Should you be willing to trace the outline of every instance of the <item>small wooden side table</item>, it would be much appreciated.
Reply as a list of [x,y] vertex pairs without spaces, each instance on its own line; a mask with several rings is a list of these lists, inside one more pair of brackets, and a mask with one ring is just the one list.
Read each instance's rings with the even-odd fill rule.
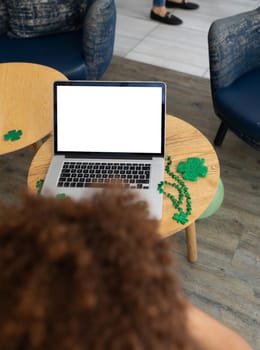
[[[171,155],[173,162],[171,170],[175,172],[175,167],[180,161],[184,161],[191,157],[205,158],[205,164],[208,168],[208,174],[206,178],[200,178],[197,182],[185,181],[191,195],[192,203],[192,214],[188,217],[189,221],[184,225],[173,220],[172,217],[176,211],[169,199],[165,197],[163,204],[163,216],[160,225],[160,232],[163,237],[167,237],[184,229],[186,230],[187,256],[189,261],[194,262],[197,260],[197,253],[196,230],[195,222],[199,217],[207,208],[211,202],[214,196],[218,186],[220,175],[219,162],[215,151],[212,145],[202,133],[190,124],[178,118],[168,115],[166,122],[166,156]],[[34,157],[31,164],[28,175],[27,182],[30,191],[35,193],[37,190],[36,185],[37,181],[44,179],[53,154],[53,139],[49,138],[40,148]],[[165,180],[172,182],[172,180],[165,172]]]
[[[196,157],[205,159],[205,164],[208,168],[208,174],[206,178],[199,178],[197,182],[188,181],[184,181],[190,192],[192,203],[192,214],[188,217],[189,221],[185,225],[176,222],[171,218],[175,212],[171,202],[168,198],[164,198],[163,207],[163,216],[160,225],[160,232],[163,237],[167,237],[185,228],[187,248],[187,257],[190,262],[195,262],[197,259],[197,250],[196,227],[195,223],[202,213],[206,210],[213,199],[219,184],[220,176],[220,171],[218,157],[213,147],[206,137],[197,129],[190,124],[180,119],[168,115],[166,123],[166,156],[171,155],[173,162],[171,169],[176,174],[176,168],[180,161],[185,161],[191,157]],[[168,174],[165,173],[165,180],[172,181]]]
[[[56,80],[68,80],[63,74],[52,68],[41,65],[29,63],[0,63],[0,155],[15,151],[34,144],[36,150],[39,145],[37,141],[41,140],[50,133],[53,127],[53,82]],[[5,141],[3,136],[11,130],[21,130],[22,134],[21,139],[14,141]]]

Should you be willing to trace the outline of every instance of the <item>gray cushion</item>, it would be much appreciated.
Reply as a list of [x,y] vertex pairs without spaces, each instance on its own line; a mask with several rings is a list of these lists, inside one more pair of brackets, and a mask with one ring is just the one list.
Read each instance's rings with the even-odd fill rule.
[[6,33],[8,28],[8,14],[6,4],[4,0],[0,0],[0,35]]
[[26,38],[52,34],[77,30],[80,26],[86,10],[87,4],[87,0],[6,0],[9,14],[9,28],[8,35],[14,37],[19,37]]

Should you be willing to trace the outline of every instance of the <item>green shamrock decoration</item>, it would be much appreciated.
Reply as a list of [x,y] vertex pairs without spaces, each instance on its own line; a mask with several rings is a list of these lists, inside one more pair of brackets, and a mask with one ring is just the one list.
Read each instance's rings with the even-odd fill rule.
[[182,212],[178,214],[176,212],[173,216],[173,219],[177,221],[179,223],[184,224],[188,222],[187,213]]
[[60,193],[56,195],[56,198],[59,199],[63,199],[67,197],[65,193]]
[[3,137],[5,141],[16,141],[20,139],[23,133],[22,130],[11,130],[7,132]]
[[36,182],[37,194],[40,194],[44,181],[45,180],[41,179]]
[[[158,184],[157,190],[171,200],[173,205],[178,212],[173,215],[172,218],[179,223],[184,224],[188,223],[188,217],[192,212],[192,204],[190,195],[187,187],[183,181],[177,175],[172,172],[170,168],[172,163],[172,159],[169,155],[167,159],[167,164],[165,170],[170,177],[175,181],[173,182],[163,181]],[[170,186],[176,189],[179,194],[177,199],[171,192],[167,193],[164,189],[165,186]],[[183,211],[182,205],[185,199],[186,203],[186,212]]]
[[204,165],[205,161],[205,159],[195,158],[187,158],[189,159],[185,162],[181,162],[178,164],[177,171],[178,172],[182,174],[184,179],[187,180],[193,181],[197,181],[199,177],[206,177],[208,173],[208,167]]

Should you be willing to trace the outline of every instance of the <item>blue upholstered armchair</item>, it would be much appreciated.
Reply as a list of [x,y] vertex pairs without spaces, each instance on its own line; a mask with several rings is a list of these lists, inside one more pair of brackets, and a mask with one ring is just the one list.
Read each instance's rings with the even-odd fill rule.
[[221,145],[227,131],[229,129],[249,144],[257,149],[260,149],[260,6],[257,9],[229,17],[217,20],[211,25],[208,35],[209,47],[210,73],[212,95],[215,112],[221,120],[221,124],[214,141],[215,145]]
[[9,62],[30,62],[50,66],[65,74],[70,80],[99,79],[105,71],[111,60],[113,52],[115,32],[116,12],[114,0],[4,0],[0,0],[0,63]]

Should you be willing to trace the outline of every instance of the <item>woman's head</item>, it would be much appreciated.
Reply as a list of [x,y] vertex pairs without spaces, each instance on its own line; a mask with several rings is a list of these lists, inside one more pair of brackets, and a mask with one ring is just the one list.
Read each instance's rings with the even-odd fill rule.
[[129,192],[106,190],[90,200],[75,202],[69,199],[62,200],[25,195],[18,206],[8,207],[0,206],[0,348],[11,350],[25,349],[50,350],[98,350],[189,349],[190,342],[186,329],[185,306],[180,295],[178,282],[172,270],[172,256],[166,242],[158,235],[158,222],[148,218],[146,205],[138,203]]

